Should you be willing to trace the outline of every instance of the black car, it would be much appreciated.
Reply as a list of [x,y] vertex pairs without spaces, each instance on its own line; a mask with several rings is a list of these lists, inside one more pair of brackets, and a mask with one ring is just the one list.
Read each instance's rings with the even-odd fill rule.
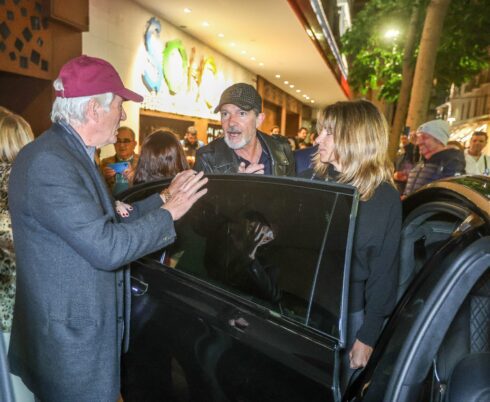
[[[460,177],[432,183],[405,200],[401,252],[398,305],[384,329],[367,366],[355,375],[344,393],[340,388],[341,356],[346,343],[350,260],[358,199],[353,187],[332,183],[251,175],[210,175],[207,194],[176,225],[177,241],[172,245],[132,263],[132,301],[130,349],[123,362],[123,395],[125,401],[380,401],[392,402],[439,401],[490,401],[490,181],[488,177]],[[168,183],[156,182],[136,187],[123,194],[123,201],[132,202],[159,191]]]

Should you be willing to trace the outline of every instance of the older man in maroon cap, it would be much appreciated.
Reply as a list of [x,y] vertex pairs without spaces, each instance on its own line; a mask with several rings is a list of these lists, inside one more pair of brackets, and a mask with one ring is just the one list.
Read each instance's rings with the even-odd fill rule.
[[81,55],[64,65],[54,85],[57,96],[52,109],[52,127],[19,153],[11,173],[9,197],[17,264],[17,289],[9,358],[12,372],[19,376],[40,401],[60,402],[75,401],[117,401],[119,393],[120,354],[129,329],[129,280],[124,264],[172,243],[175,237],[174,224],[206,191],[202,187],[207,181],[193,171],[183,172],[174,179],[169,188],[133,205],[133,212],[123,223],[115,212],[114,202],[94,162],[95,148],[115,142],[119,123],[127,118],[122,103],[129,100],[140,102],[142,97],[126,88],[113,66],[101,59]]

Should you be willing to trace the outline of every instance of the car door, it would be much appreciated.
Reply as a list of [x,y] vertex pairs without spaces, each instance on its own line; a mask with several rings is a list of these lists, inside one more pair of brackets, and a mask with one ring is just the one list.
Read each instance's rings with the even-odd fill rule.
[[[405,219],[402,235],[402,278],[409,278],[403,273],[412,271],[410,283],[383,332],[368,365],[344,396],[344,401],[378,401],[401,402],[463,400],[467,399],[445,399],[445,391],[452,371],[460,359],[472,353],[464,350],[470,343],[462,334],[470,331],[470,318],[460,317],[467,308],[475,288],[481,288],[481,282],[488,282],[490,265],[490,240],[488,228],[488,200],[476,194],[470,194],[463,198],[460,191],[453,194],[446,189],[439,198],[433,192],[430,201],[411,208]],[[480,315],[479,320],[488,323],[490,319],[489,311]],[[451,354],[445,353],[446,344],[451,344]],[[467,322],[467,330],[460,326],[461,322]],[[482,296],[489,302],[490,294]],[[407,286],[402,279],[401,289]],[[475,332],[479,334],[486,331],[480,329]],[[485,209],[478,208],[477,205],[485,205]],[[407,264],[415,269],[406,269]]]
[[[338,401],[340,397],[338,380],[339,366],[339,350],[345,344],[347,288],[353,232],[358,199],[355,190],[348,186],[294,179],[239,175],[209,176],[208,192],[176,226],[177,239],[174,245],[142,259],[132,265],[134,295],[132,302],[130,351],[124,362],[124,401],[158,400],[237,401]],[[127,200],[132,200],[162,188],[162,183],[134,191]]]

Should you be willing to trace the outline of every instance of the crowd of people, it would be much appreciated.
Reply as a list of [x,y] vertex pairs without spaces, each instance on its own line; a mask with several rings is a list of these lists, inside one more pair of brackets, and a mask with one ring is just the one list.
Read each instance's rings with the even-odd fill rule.
[[[137,134],[129,127],[119,125],[126,119],[124,101],[142,102],[143,97],[125,87],[114,67],[103,59],[80,55],[66,63],[54,83],[56,95],[51,114],[52,126],[35,140],[28,123],[21,117],[5,109],[0,109],[0,324],[9,348],[10,369],[33,394],[26,400],[49,401],[99,400],[117,401],[120,391],[120,358],[128,343],[130,283],[127,263],[172,243],[175,238],[174,222],[183,216],[206,193],[204,173],[239,173],[297,177],[348,184],[357,188],[360,196],[352,263],[348,341],[342,370],[344,386],[353,370],[367,364],[386,318],[394,308],[401,225],[401,199],[432,180],[464,173],[489,174],[490,159],[482,153],[488,141],[487,133],[475,131],[465,152],[449,146],[449,125],[440,119],[422,124],[413,134],[401,136],[401,151],[394,166],[388,156],[389,129],[385,118],[373,104],[364,100],[339,102],[327,107],[321,112],[316,129],[318,137],[302,126],[294,139],[281,135],[277,126],[268,134],[258,130],[265,118],[260,95],[253,86],[243,83],[234,84],[223,92],[214,113],[219,113],[224,135],[206,145],[199,141],[196,127],[189,127],[182,140],[170,129],[159,129],[145,137],[137,154]],[[164,178],[174,178],[161,192],[131,205],[115,201],[114,196],[131,186]],[[97,148],[114,143],[115,155],[98,161]]]

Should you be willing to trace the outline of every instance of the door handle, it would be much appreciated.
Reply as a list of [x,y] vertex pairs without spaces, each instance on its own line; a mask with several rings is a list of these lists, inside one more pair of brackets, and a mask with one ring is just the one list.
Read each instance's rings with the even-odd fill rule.
[[236,328],[240,330],[246,330],[249,325],[248,321],[242,317],[237,317],[239,318],[231,319],[227,322],[230,326]]
[[133,276],[131,276],[131,294],[137,297],[142,296],[147,293],[149,284]]

